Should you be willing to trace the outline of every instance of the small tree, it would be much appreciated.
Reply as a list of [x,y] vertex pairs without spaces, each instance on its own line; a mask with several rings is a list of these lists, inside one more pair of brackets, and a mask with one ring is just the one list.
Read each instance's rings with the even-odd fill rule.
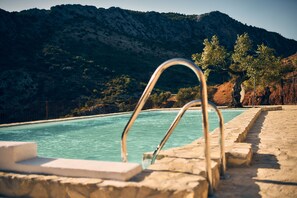
[[192,100],[200,98],[200,90],[199,86],[195,86],[197,87],[184,88],[180,88],[176,96],[177,102],[175,105],[175,107],[181,107]]
[[215,35],[213,36],[212,37],[210,42],[208,39],[205,39],[203,43],[205,47],[204,48],[202,53],[197,53],[192,55],[192,59],[194,60],[196,65],[202,66],[202,68],[207,79],[211,71],[220,72],[226,70],[225,66],[226,66],[227,53],[225,48],[222,46],[220,46],[218,37]]
[[277,75],[278,75],[279,66],[277,58],[275,57],[273,53],[273,49],[272,49],[268,47],[263,44],[262,44],[260,45],[259,45],[252,58],[250,61],[250,66],[246,68],[247,78],[246,76],[245,86],[249,87],[253,87],[254,91],[254,96],[255,98],[255,94],[256,86],[260,86],[265,92],[261,103],[265,104],[269,104],[269,96],[271,92],[270,93],[269,83],[275,80],[276,76]]
[[240,101],[241,95],[240,96],[241,89],[241,85],[244,81],[248,80],[250,76],[248,74],[249,69],[253,68],[252,44],[252,42],[247,33],[245,33],[237,36],[237,39],[234,46],[234,50],[232,55],[231,58],[232,63],[229,68],[229,73],[233,76],[234,80],[233,90],[232,95],[232,99],[231,106],[234,107],[242,107],[242,105]]
[[155,93],[150,96],[150,99],[152,103],[152,107],[159,107],[163,108],[166,103],[171,96],[172,95],[171,92],[167,91],[168,92],[162,92],[159,94]]

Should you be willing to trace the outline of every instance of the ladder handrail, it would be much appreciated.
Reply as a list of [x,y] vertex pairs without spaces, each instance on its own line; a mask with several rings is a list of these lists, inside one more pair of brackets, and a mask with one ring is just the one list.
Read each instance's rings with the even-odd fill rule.
[[180,58],[174,58],[176,59],[171,59],[161,64],[155,71],[152,76],[135,108],[131,116],[122,133],[121,140],[121,154],[123,162],[127,162],[127,147],[126,143],[127,135],[129,131],[140,112],[149,97],[152,90],[163,71],[170,67],[174,65],[180,65],[185,66],[191,69],[196,75],[201,85],[200,93],[201,97],[202,108],[203,122],[204,133],[205,145],[204,154],[205,152],[206,169],[207,181],[208,179],[210,194],[214,193],[213,192],[213,188],[212,175],[211,167],[210,152],[209,137],[208,130],[209,132],[208,118],[207,105],[208,107],[207,94],[207,87],[205,78],[203,73],[201,69],[196,65],[192,62],[188,60]]
[[[201,105],[201,101],[199,98],[198,100],[194,100],[189,102],[182,107],[172,123],[164,137],[153,153],[151,164],[154,164],[157,157],[159,153],[162,149],[171,135],[186,111],[190,108],[199,105]],[[221,165],[222,163],[221,170],[221,176],[225,176],[226,166],[225,152],[224,145],[224,122],[222,114],[215,104],[209,101],[208,100],[208,105],[215,110],[219,119],[220,134],[219,137],[220,155]]]

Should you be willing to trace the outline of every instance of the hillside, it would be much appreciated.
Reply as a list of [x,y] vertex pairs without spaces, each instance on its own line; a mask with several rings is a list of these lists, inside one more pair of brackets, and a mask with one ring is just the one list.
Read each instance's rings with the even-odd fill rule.
[[[161,63],[169,58],[180,57],[190,59],[192,54],[202,50],[202,43],[205,38],[209,38],[214,34],[218,35],[222,45],[226,46],[228,50],[232,50],[237,34],[248,33],[255,44],[263,43],[275,49],[278,55],[285,57],[297,52],[297,41],[287,39],[276,33],[269,32],[263,29],[245,25],[218,11],[200,15],[185,15],[174,13],[140,12],[120,9],[114,7],[107,9],[77,5],[62,5],[53,7],[49,10],[32,9],[19,12],[8,12],[0,9],[0,64],[1,68],[0,77],[0,117],[10,121],[16,121],[33,109],[32,105],[36,107],[41,102],[47,101],[58,104],[62,103],[65,109],[59,116],[65,114],[75,107],[83,105],[90,100],[99,99],[99,103],[115,105],[110,111],[128,110],[132,107],[155,68]],[[177,67],[167,70],[157,84],[159,89],[176,92],[178,88],[197,85],[195,76],[187,69]],[[210,84],[222,83],[229,77],[212,76]],[[44,117],[44,110],[35,113],[40,117]],[[129,107],[121,108],[119,104],[125,105],[129,104]],[[10,114],[17,111],[16,115]]]

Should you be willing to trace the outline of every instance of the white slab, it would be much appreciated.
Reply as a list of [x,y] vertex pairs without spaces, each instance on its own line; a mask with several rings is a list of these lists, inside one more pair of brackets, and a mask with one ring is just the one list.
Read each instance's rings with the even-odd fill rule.
[[0,168],[8,168],[12,166],[15,162],[33,158],[37,157],[37,144],[33,142],[14,142],[0,141]]
[[124,181],[128,180],[135,175],[142,171],[141,165],[134,163],[112,162],[89,160],[85,160],[54,158],[47,158],[37,157],[37,144],[30,142],[6,142],[0,141],[0,170],[9,171],[28,173],[60,175],[61,176],[78,177],[82,177],[95,178],[117,180]]
[[84,177],[106,179],[119,180],[124,181],[128,180],[135,175],[142,171],[142,167],[138,164],[134,163],[112,162],[103,161],[85,160],[67,159],[57,158],[59,159],[51,158],[42,158],[38,157],[36,158],[27,160],[19,162],[16,164],[22,167],[23,171],[34,173],[52,174],[56,175],[76,177]]

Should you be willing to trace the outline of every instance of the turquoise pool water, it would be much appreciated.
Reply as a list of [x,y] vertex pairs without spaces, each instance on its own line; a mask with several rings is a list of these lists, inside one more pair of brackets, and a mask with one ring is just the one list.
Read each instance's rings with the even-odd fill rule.
[[[115,115],[77,120],[49,123],[35,124],[11,127],[0,128],[0,141],[33,141],[38,143],[38,155],[46,157],[101,160],[108,161],[121,161],[121,134],[130,117],[130,114]],[[127,142],[128,156],[129,162],[136,162],[141,163],[143,153],[149,151],[153,151],[159,143],[179,111],[152,111],[148,112],[144,111],[139,115],[128,135]],[[191,142],[202,136],[202,127],[201,122],[202,116],[200,110],[188,110],[164,147],[164,149],[172,147],[182,146]],[[222,110],[225,123],[243,112],[245,110]],[[218,127],[218,121],[217,116],[213,110],[209,114],[210,131]]]

